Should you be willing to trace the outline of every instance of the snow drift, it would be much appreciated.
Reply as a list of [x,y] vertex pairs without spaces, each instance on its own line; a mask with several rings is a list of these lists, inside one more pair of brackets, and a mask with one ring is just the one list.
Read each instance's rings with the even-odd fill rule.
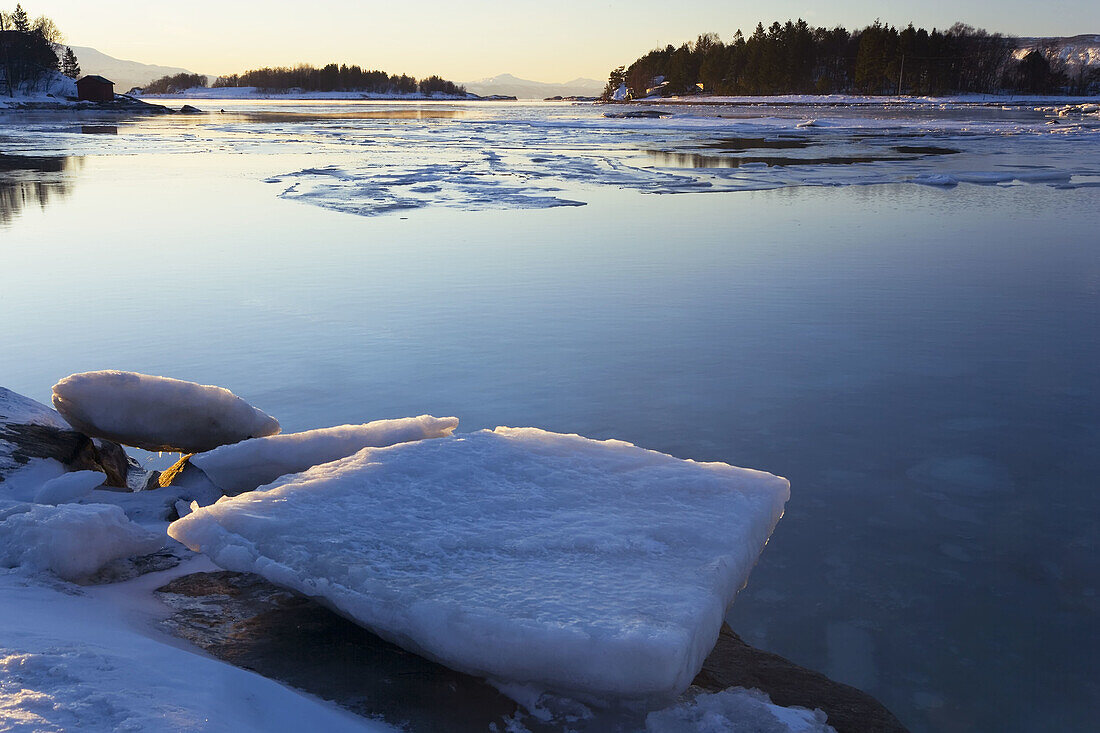
[[250,438],[277,434],[280,428],[278,421],[224,388],[168,378],[121,371],[97,371],[70,375],[53,386],[53,404],[69,424],[84,433],[152,451],[191,453],[204,451]]
[[726,610],[745,581],[790,496],[788,481],[770,474],[719,464],[681,460],[619,441],[600,441],[530,429],[501,429],[370,449],[198,510],[169,526],[169,534],[229,570],[258,572],[270,581],[315,597],[395,643],[461,671],[569,692],[633,698],[670,698],[687,688],[715,642]]
[[152,553],[164,546],[164,540],[129,520],[120,506],[100,504],[65,504],[55,507],[42,505],[0,502],[0,567],[20,567],[36,572],[51,571],[63,579],[73,581],[88,577],[113,560]]
[[297,433],[250,439],[191,456],[188,460],[204,472],[209,479],[226,494],[233,495],[252,490],[285,475],[300,472],[317,465],[349,456],[366,447],[384,447],[411,441],[443,437],[451,434],[458,424],[458,419],[453,417],[441,418],[424,415],[412,418],[381,420],[359,425],[345,425]]

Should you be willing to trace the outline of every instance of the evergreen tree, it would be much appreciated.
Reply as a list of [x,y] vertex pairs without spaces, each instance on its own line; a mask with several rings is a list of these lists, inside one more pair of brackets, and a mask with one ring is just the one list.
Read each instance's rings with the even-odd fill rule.
[[30,30],[30,24],[29,19],[21,4],[17,4],[15,9],[11,15],[10,19],[13,29],[17,31],[26,32]]
[[81,74],[81,70],[76,56],[70,47],[66,47],[61,60],[60,70],[66,76],[73,79],[77,79]]

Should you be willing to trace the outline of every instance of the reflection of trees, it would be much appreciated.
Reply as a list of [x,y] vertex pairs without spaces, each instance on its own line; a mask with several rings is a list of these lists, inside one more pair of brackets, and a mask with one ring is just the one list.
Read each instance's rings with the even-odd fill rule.
[[71,194],[73,179],[69,174],[83,167],[83,158],[70,157],[16,156],[0,154],[0,226],[6,225],[16,218],[25,207],[36,204],[44,210],[50,202]]

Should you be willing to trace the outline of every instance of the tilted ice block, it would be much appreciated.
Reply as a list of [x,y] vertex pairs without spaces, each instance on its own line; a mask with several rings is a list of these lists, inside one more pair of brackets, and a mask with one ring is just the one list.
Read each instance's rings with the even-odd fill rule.
[[188,460],[203,471],[210,480],[225,493],[232,495],[252,490],[285,475],[300,472],[317,465],[349,456],[366,447],[383,447],[416,440],[444,437],[451,434],[458,424],[458,419],[453,417],[441,418],[425,415],[412,418],[381,420],[359,425],[345,425],[302,432],[247,440],[191,456]]
[[121,371],[99,371],[74,374],[59,381],[53,388],[53,404],[69,424],[90,436],[104,438],[153,451],[200,452],[253,437],[273,435],[279,432],[279,422],[224,388],[168,378]]
[[195,511],[169,526],[169,534],[229,570],[257,572],[271,581],[317,598],[396,644],[464,672],[570,692],[627,697],[671,697],[688,687],[716,640],[725,611],[746,579],[790,497],[788,481],[770,474],[719,464],[681,460],[618,441],[600,441],[530,429],[501,429],[370,449]]

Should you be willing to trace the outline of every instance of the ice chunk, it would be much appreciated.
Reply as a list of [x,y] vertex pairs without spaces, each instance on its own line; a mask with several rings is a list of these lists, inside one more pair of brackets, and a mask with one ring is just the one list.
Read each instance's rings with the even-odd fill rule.
[[100,371],[75,374],[63,379],[53,387],[53,404],[65,419],[75,428],[87,434],[150,450],[189,453],[206,451],[221,445],[279,433],[279,422],[224,388],[168,378],[121,371]]
[[781,515],[790,488],[786,479],[724,464],[681,460],[619,441],[600,441],[530,429],[501,429],[370,449],[195,511],[171,525],[168,533],[227,569],[260,573],[270,581],[316,597],[395,643],[461,671],[568,692],[637,698],[674,696],[688,687],[716,640],[725,613]]
[[155,552],[164,545],[163,539],[130,521],[119,506],[99,504],[65,504],[56,507],[26,504],[13,506],[9,504],[0,521],[0,567],[22,567],[36,571],[51,571],[65,580],[77,580],[91,575],[112,560]]
[[347,425],[248,440],[189,457],[189,461],[202,470],[213,483],[228,495],[238,494],[271,482],[283,475],[300,472],[314,466],[349,456],[366,447],[383,447],[416,440],[444,437],[451,434],[458,424],[458,419],[453,417],[443,418],[423,415],[415,418],[381,420],[359,425]]
[[66,473],[43,484],[36,492],[34,498],[35,502],[45,504],[60,504],[74,501],[88,495],[95,489],[104,484],[107,478],[106,474],[98,471],[83,470]]
[[834,729],[828,725],[826,715],[818,710],[813,711],[803,708],[788,708],[772,704],[767,695],[757,690],[731,688],[722,692],[700,694],[695,699],[648,715],[646,721],[646,733],[835,733]]

